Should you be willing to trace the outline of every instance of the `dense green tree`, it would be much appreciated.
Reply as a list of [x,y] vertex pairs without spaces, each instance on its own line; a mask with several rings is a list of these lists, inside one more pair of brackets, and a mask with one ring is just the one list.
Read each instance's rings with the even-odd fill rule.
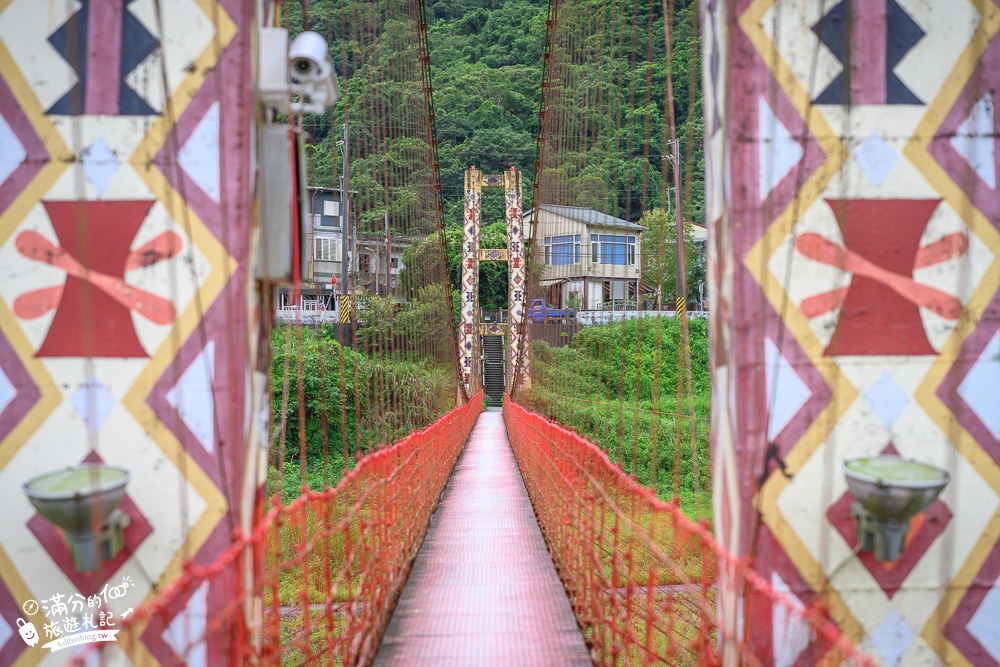
[[[548,5],[544,0],[429,0],[426,5],[446,227],[461,224],[465,170],[474,165],[486,173],[498,173],[514,165],[523,170],[525,208],[531,202]],[[588,149],[550,160],[548,177],[566,194],[564,204],[585,205],[637,221],[647,210],[676,204],[672,171],[662,172],[672,147],[665,143],[666,61],[662,12],[655,2],[650,34],[645,31],[647,4],[637,5],[637,31],[621,32],[625,23],[611,19],[630,17],[632,5],[622,0],[579,0],[560,6],[560,21],[579,21],[578,34],[589,50],[589,63],[570,63],[571,73],[603,106],[580,104],[572,91],[553,89],[551,113],[562,113],[567,127],[592,127],[595,140]],[[371,38],[357,23],[376,6],[356,0],[312,0],[308,3],[310,28],[331,38],[331,56],[346,94],[356,109],[363,109],[369,100],[386,99],[387,122],[396,127],[411,127],[412,110],[423,106],[423,95],[412,67],[418,60],[409,20],[396,19],[384,27],[383,47],[376,51]],[[426,180],[428,148],[416,131],[405,137],[387,140],[385,154],[355,157],[351,166],[352,189],[357,189],[362,229],[377,229],[387,209],[394,218],[410,220],[415,229],[433,229],[428,193],[414,192],[412,183]],[[671,65],[683,185],[681,192],[685,221],[704,223],[704,167],[697,2],[682,0],[675,3]],[[332,187],[338,186],[342,158],[336,144],[342,137],[344,102],[326,113],[305,118],[304,125],[314,141],[308,152],[311,184]],[[483,223],[486,228],[503,220],[503,200],[487,190],[483,200]],[[370,140],[371,122],[354,111],[350,131],[352,145]],[[501,293],[491,266],[483,276],[483,305],[496,303]],[[282,21],[294,35],[304,23],[298,3],[285,3]],[[388,80],[372,75],[376,64],[399,77]],[[420,176],[391,182],[385,174],[408,174]],[[645,91],[647,77],[650,84],[647,105]]]
[[[676,271],[677,265],[677,251],[676,226],[673,214],[657,208],[646,213],[639,222],[648,229],[642,240],[642,280],[648,285],[655,288],[662,286],[662,306],[671,310],[677,289]],[[692,299],[698,297],[698,284],[703,278],[703,260],[693,240],[693,226],[688,222],[683,227],[684,245],[684,257],[687,279],[687,298]]]

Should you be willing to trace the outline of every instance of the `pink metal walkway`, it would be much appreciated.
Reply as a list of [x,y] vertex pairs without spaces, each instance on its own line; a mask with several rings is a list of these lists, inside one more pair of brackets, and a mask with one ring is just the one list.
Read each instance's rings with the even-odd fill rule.
[[592,664],[569,602],[542,537],[506,435],[502,414],[498,411],[482,412],[445,490],[376,657],[376,666],[425,665],[448,667],[487,665],[546,666],[583,666]]

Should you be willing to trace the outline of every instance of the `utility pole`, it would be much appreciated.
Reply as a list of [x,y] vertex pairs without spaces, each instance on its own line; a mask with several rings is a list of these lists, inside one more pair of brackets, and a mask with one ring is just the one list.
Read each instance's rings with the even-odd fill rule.
[[[684,251],[684,232],[681,201],[681,181],[678,143],[675,137],[670,143],[670,153],[669,160],[673,168],[674,186],[676,200],[675,213],[676,249],[676,296],[677,310],[680,311],[682,300],[686,312],[686,297],[687,293],[685,260]],[[672,119],[671,133],[675,134],[676,130]],[[673,107],[671,106],[670,115],[673,120]]]
[[[347,125],[345,116],[345,188],[347,200],[347,205],[345,208],[345,220],[348,224],[348,229],[350,233],[351,244],[350,263],[350,267],[353,271],[354,266],[354,262],[357,257],[358,236],[357,231],[353,227],[353,221],[351,221],[349,213],[351,192],[350,185],[350,167],[349,144],[347,137]],[[356,278],[357,274],[355,271],[354,275],[355,279],[352,283],[352,287],[356,288]]]
[[[349,194],[350,190],[349,177],[349,153],[348,126],[345,117],[345,122],[343,126],[343,138],[341,142],[342,154],[342,174],[340,182],[340,208],[342,228],[342,246],[341,277],[340,281],[342,294],[349,295],[349,268],[348,249],[352,239],[351,226],[349,216]],[[350,305],[341,299],[341,309]]]
[[667,58],[666,81],[667,104],[669,115],[670,138],[668,142],[670,149],[670,158],[673,169],[673,176],[676,201],[675,216],[676,240],[676,312],[680,318],[686,311],[686,272],[684,259],[683,212],[682,206],[679,149],[676,130],[676,121],[673,88],[673,82],[671,73],[672,59],[671,15],[668,9],[667,1],[663,0],[664,34]]
[[386,294],[387,299],[391,299],[390,294],[392,290],[391,257],[391,246],[389,228],[389,211],[387,206],[385,213],[384,223],[386,260],[386,274],[385,278]]

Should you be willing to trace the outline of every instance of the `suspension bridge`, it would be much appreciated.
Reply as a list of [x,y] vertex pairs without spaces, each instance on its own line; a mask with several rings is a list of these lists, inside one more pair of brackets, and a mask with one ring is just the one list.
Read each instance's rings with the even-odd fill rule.
[[0,665],[1000,665],[1000,210],[996,194],[1000,7],[995,0],[809,2],[805,0],[521,0],[460,11],[445,1],[91,0],[74,4],[0,0],[0,570]]

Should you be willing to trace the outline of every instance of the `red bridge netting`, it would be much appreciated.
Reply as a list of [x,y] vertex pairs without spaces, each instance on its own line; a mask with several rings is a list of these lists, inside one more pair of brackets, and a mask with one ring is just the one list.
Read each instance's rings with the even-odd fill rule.
[[665,503],[622,471],[596,445],[565,428],[508,400],[503,407],[508,436],[554,561],[571,598],[574,610],[600,665],[709,665],[724,664],[757,665],[773,664],[773,657],[755,654],[750,638],[741,636],[739,619],[724,620],[717,609],[717,584],[726,579],[726,590],[742,590],[747,596],[763,600],[767,607],[780,606],[789,622],[800,619],[809,625],[809,643],[796,664],[833,664],[874,665],[819,607],[804,608],[776,591],[746,563],[735,559],[715,541],[705,523],[695,524],[684,515],[676,503]]
[[207,619],[205,632],[196,636],[188,628],[178,627],[172,635],[186,647],[181,652],[184,665],[203,649],[208,638],[218,634],[231,638],[231,652],[224,656],[208,656],[208,665],[352,665],[369,663],[427,529],[431,515],[483,404],[481,392],[465,405],[448,412],[434,424],[362,459],[334,488],[304,494],[288,505],[275,504],[250,535],[238,536],[231,547],[212,564],[202,567],[189,563],[178,582],[142,606],[121,625],[118,643],[129,654],[142,646],[136,639],[151,628],[162,632],[169,612],[190,604],[202,584],[219,577],[236,577],[246,582],[243,594],[233,599],[222,613]]

